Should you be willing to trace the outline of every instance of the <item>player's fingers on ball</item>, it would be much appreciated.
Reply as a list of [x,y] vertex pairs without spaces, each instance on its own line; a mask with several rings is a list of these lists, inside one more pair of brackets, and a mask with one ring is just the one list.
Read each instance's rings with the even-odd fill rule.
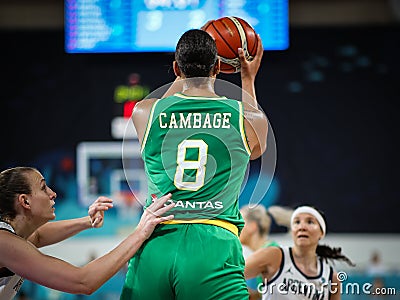
[[261,60],[261,58],[263,55],[264,51],[261,39],[259,35],[257,35],[258,43],[257,48],[256,57],[259,57]]
[[246,60],[244,52],[242,48],[238,48],[238,52],[239,58],[241,62],[241,63],[246,62]]

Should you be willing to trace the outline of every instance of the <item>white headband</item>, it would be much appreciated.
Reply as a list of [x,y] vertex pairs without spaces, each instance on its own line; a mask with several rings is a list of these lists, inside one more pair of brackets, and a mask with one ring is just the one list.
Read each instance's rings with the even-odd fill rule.
[[291,219],[291,224],[292,224],[294,219],[298,214],[302,213],[306,213],[310,214],[316,218],[323,232],[323,236],[325,236],[326,232],[326,225],[324,220],[321,214],[315,209],[309,206],[300,206],[302,207],[298,207],[292,214]]

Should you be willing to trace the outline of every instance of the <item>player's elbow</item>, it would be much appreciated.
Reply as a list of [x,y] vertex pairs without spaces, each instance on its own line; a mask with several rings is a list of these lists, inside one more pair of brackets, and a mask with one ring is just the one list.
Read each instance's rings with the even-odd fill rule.
[[84,294],[85,295],[91,295],[98,289],[91,288],[87,288]]
[[77,290],[76,294],[88,295],[92,295],[98,288],[94,286],[89,284],[82,283],[79,285],[78,292]]
[[257,276],[257,274],[252,274],[255,272],[251,272],[253,271],[248,267],[246,266],[244,271],[245,279],[248,280],[253,278]]
[[254,143],[253,147],[251,148],[251,152],[250,159],[253,160],[258,158],[264,154],[265,151],[266,153],[267,147],[267,139],[265,136],[265,139],[259,140],[261,139],[257,139]]
[[75,287],[74,294],[90,295],[97,291],[100,286],[101,286],[101,282],[96,278],[93,278],[87,274],[79,277],[78,281],[75,283]]
[[253,120],[253,122],[245,121],[245,126],[247,139],[251,152],[250,159],[253,160],[259,158],[267,149],[268,124],[268,120],[264,117],[257,120],[257,121]]
[[254,160],[260,157],[266,150],[266,143],[264,144],[260,144],[253,148],[251,152],[250,159],[250,160]]

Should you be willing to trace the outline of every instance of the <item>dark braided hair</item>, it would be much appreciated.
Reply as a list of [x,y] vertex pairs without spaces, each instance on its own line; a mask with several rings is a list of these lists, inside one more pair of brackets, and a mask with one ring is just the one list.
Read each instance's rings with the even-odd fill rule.
[[181,71],[187,78],[196,77],[209,77],[212,70],[218,58],[216,44],[212,37],[205,31],[198,29],[192,29],[185,32],[180,38],[176,46],[175,59]]
[[317,255],[322,258],[326,260],[340,260],[345,262],[349,265],[351,266],[355,266],[355,264],[347,257],[341,253],[341,249],[340,247],[336,247],[332,248],[326,245],[318,245],[316,251]]
[[0,173],[0,220],[13,220],[16,216],[17,212],[15,208],[15,200],[19,194],[30,194],[32,190],[27,176],[26,175],[28,172],[37,171],[36,169],[29,167],[16,167],[5,170]]

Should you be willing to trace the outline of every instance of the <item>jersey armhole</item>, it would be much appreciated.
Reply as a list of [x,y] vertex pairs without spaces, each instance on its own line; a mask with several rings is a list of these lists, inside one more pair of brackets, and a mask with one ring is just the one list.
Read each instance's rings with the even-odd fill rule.
[[[329,266],[329,271],[330,269],[329,274],[329,283],[332,283],[333,273],[334,272],[332,266]],[[330,287],[329,290],[329,294],[328,299],[331,299],[332,295],[332,292]]]
[[280,250],[282,255],[281,263],[279,269],[271,278],[272,279],[268,281],[269,284],[275,281],[281,274],[283,270],[285,263],[285,256],[284,251],[282,247],[279,247]]
[[142,154],[145,147],[147,140],[149,132],[150,131],[153,120],[153,116],[156,105],[161,99],[159,99],[153,103],[150,113],[149,118],[147,122],[145,133],[141,144],[141,148],[140,150]]
[[244,117],[243,104],[240,102],[238,102],[239,108],[239,126],[243,144],[249,156],[251,155],[251,151],[248,143],[244,125]]

